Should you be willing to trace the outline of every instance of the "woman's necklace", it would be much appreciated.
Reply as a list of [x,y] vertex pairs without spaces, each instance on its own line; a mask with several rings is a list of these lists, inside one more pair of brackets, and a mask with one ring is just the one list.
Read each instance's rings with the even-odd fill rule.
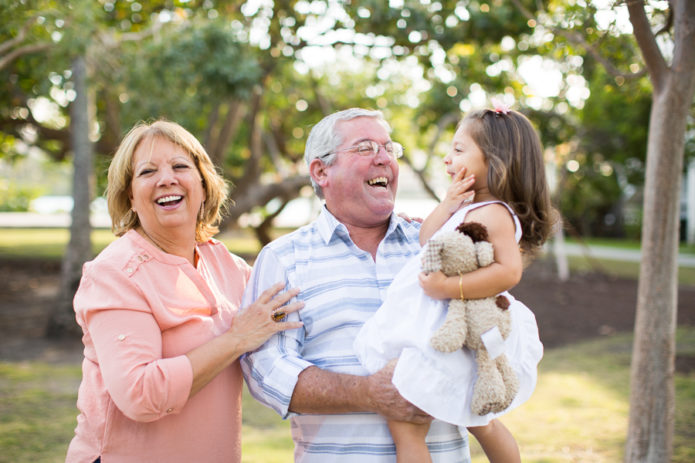
[[141,226],[140,229],[147,239],[159,249],[163,252],[169,254],[165,249],[161,246],[145,231],[144,227]]
[[[161,246],[145,231],[144,227],[141,226],[140,229],[147,239],[159,249],[163,252],[167,254],[171,254]],[[193,253],[193,263],[194,267],[197,267],[198,262],[199,258],[196,248],[194,246]]]

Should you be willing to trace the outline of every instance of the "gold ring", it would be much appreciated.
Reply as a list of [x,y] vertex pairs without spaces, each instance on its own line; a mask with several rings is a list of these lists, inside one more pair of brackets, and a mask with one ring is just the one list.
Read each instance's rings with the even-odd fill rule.
[[271,319],[276,322],[280,321],[286,316],[286,312],[282,310],[278,309],[271,312]]

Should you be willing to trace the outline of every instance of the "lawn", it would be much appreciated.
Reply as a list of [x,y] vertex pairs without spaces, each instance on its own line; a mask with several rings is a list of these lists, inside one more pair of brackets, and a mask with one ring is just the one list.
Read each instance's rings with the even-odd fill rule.
[[[539,383],[534,395],[528,403],[502,418],[520,443],[523,462],[540,463],[567,462],[616,462],[622,460],[627,430],[628,412],[629,363],[632,340],[626,333],[546,351],[540,367]],[[77,387],[80,380],[80,369],[78,364],[52,365],[34,362],[13,363],[0,360],[0,463],[25,461],[44,462],[62,462],[75,425]],[[292,461],[292,446],[287,423],[246,395],[244,399],[243,462],[267,463]],[[63,229],[0,229],[0,258],[60,259],[68,239],[68,231]],[[676,374],[676,413],[673,463],[695,462],[694,430],[695,426],[695,372]],[[572,271],[596,270],[597,262],[603,272],[635,278],[639,270],[639,264],[592,259],[590,263],[578,256],[570,259]],[[259,249],[252,233],[243,229],[219,236],[231,251],[251,259]],[[679,329],[677,342],[679,358],[695,358],[695,326]],[[92,235],[95,253],[114,239],[109,230],[95,230]],[[695,285],[695,268],[680,268],[679,275],[680,284]],[[471,438],[473,461],[479,463],[487,461]]]
[[[502,418],[519,442],[523,462],[534,463],[578,462],[607,463],[622,461],[627,430],[628,406],[629,367],[632,338],[625,333],[547,351],[541,365],[537,389],[529,402]],[[52,365],[30,362],[16,363],[0,362],[0,463],[25,461],[40,462],[62,462],[75,425],[75,408],[76,392],[80,377],[79,365]],[[244,399],[243,463],[278,463],[292,461],[292,444],[287,423],[246,395]],[[692,431],[695,427],[695,371],[688,374],[676,374],[676,408],[674,454],[673,463],[683,463],[695,461]],[[678,356],[695,356],[695,328],[679,329],[677,340]],[[482,463],[486,460],[472,439],[473,463]]]
[[[63,253],[69,238],[69,233],[67,229],[18,229],[0,228],[0,258],[20,259],[24,258],[39,259],[60,259]],[[577,272],[598,271],[606,274],[628,278],[638,278],[640,265],[636,262],[625,262],[595,257],[588,258],[584,256],[569,256],[570,271]],[[235,229],[220,234],[217,238],[224,242],[230,251],[251,261],[260,249],[260,245],[251,231],[247,229]],[[109,229],[94,229],[92,233],[92,245],[95,255],[115,238]],[[678,276],[679,284],[695,286],[695,267],[680,267]],[[636,243],[627,241],[603,240],[587,244],[612,245],[619,248],[628,249],[638,248]],[[680,252],[686,254],[695,254],[695,249],[691,246],[682,245]],[[278,236],[288,231],[286,230],[276,230],[274,235]]]

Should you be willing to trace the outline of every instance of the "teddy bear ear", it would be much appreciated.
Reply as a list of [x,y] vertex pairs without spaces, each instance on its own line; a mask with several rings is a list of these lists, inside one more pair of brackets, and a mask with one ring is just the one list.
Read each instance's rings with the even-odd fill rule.
[[476,222],[463,222],[455,229],[458,231],[471,237],[473,242],[488,241],[488,233],[486,228],[483,224]]

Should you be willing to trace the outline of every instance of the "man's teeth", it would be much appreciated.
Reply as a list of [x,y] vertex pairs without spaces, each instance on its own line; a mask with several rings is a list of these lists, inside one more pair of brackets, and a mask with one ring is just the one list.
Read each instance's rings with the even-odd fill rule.
[[372,179],[368,180],[368,184],[371,186],[376,185],[387,186],[388,184],[388,179],[385,177],[377,177]]
[[170,195],[157,199],[156,203],[161,204],[162,204],[175,201],[178,201],[182,199],[182,196],[176,195]]

